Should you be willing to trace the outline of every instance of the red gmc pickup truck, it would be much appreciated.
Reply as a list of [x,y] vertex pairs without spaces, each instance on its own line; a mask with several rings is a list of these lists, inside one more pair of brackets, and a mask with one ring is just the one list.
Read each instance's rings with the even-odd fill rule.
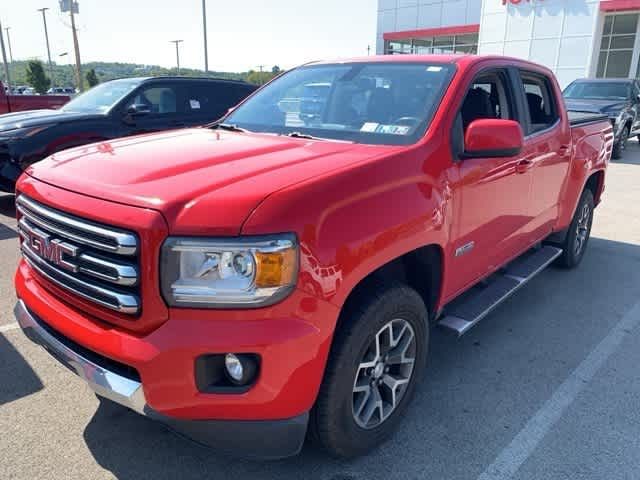
[[61,107],[70,100],[70,96],[60,95],[11,95],[6,93],[4,85],[0,81],[0,115],[8,113],[30,110],[43,109],[57,109]]
[[222,120],[209,126],[104,142],[60,152],[28,168],[18,182],[16,200],[23,258],[14,277],[18,300],[15,312],[23,331],[88,383],[99,397],[124,405],[200,442],[242,456],[277,458],[298,453],[307,434],[334,456],[361,455],[386,440],[398,425],[416,386],[425,374],[431,327],[438,326],[462,335],[551,262],[569,268],[578,266],[586,251],[595,207],[600,201],[613,141],[612,125],[604,116],[567,115],[555,77],[546,68],[520,60],[498,57],[454,56],[392,56],[308,64],[289,71],[252,95]]

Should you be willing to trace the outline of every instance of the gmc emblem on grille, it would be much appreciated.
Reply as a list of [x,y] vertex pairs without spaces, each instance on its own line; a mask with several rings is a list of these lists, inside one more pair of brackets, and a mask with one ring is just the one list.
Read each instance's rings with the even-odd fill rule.
[[68,244],[58,239],[51,239],[51,236],[44,232],[30,227],[27,233],[29,246],[30,250],[35,253],[40,257],[59,267],[72,272],[77,272],[78,267],[72,263],[68,262],[65,258],[72,257],[76,257],[78,253],[78,248]]

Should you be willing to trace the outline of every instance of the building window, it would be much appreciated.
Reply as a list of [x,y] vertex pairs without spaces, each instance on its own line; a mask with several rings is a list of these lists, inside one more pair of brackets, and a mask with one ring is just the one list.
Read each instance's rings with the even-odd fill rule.
[[619,14],[605,16],[602,40],[601,40],[597,71],[596,76],[602,78],[624,78],[629,77],[632,61],[639,16],[638,14]]
[[414,38],[401,40],[391,40],[385,42],[385,54],[451,54],[455,53],[462,54],[473,54],[477,53],[478,41],[478,34],[465,34],[461,35],[452,35]]

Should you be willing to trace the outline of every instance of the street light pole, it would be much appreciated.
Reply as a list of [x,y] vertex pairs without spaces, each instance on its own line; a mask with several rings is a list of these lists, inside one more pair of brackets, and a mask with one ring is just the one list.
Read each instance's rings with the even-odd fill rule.
[[176,52],[177,72],[178,75],[180,75],[180,67],[179,48],[179,44],[183,42],[183,40],[173,40],[169,42],[175,44]]
[[208,64],[208,53],[207,30],[206,7],[206,0],[202,0],[202,4],[203,26],[204,48],[205,73],[209,71]]
[[37,10],[42,13],[44,27],[46,44],[48,57],[49,74],[50,76],[52,86],[53,84],[53,71],[51,57],[47,26],[46,17],[46,11],[50,8],[45,7]]
[[[0,49],[1,51],[4,68],[6,83],[7,83],[6,87],[8,88],[8,92],[12,91],[11,90],[10,83],[10,76],[6,55],[3,35],[0,34]],[[0,22],[0,32],[2,32],[2,27]]]
[[12,50],[9,31],[11,27],[5,27],[6,34],[9,53],[9,59],[10,63],[13,63]]

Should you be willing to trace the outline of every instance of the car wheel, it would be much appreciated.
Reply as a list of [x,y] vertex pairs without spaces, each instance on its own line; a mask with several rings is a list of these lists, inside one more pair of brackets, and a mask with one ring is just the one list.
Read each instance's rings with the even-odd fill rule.
[[624,128],[620,139],[614,144],[613,148],[612,157],[615,159],[619,159],[621,158],[626,147],[630,132],[630,128],[627,124]]
[[593,219],[594,209],[594,199],[591,190],[586,189],[583,193],[564,241],[562,245],[563,253],[558,259],[558,264],[565,268],[574,268],[581,262],[586,250],[590,236]]
[[384,442],[393,432],[398,425],[409,403],[417,381],[422,377],[426,362],[429,335],[427,310],[421,297],[416,291],[406,286],[377,284],[349,304],[355,307],[345,311],[339,328],[335,335],[331,353],[316,404],[311,412],[310,427],[310,436],[333,456],[348,458],[363,454]]

